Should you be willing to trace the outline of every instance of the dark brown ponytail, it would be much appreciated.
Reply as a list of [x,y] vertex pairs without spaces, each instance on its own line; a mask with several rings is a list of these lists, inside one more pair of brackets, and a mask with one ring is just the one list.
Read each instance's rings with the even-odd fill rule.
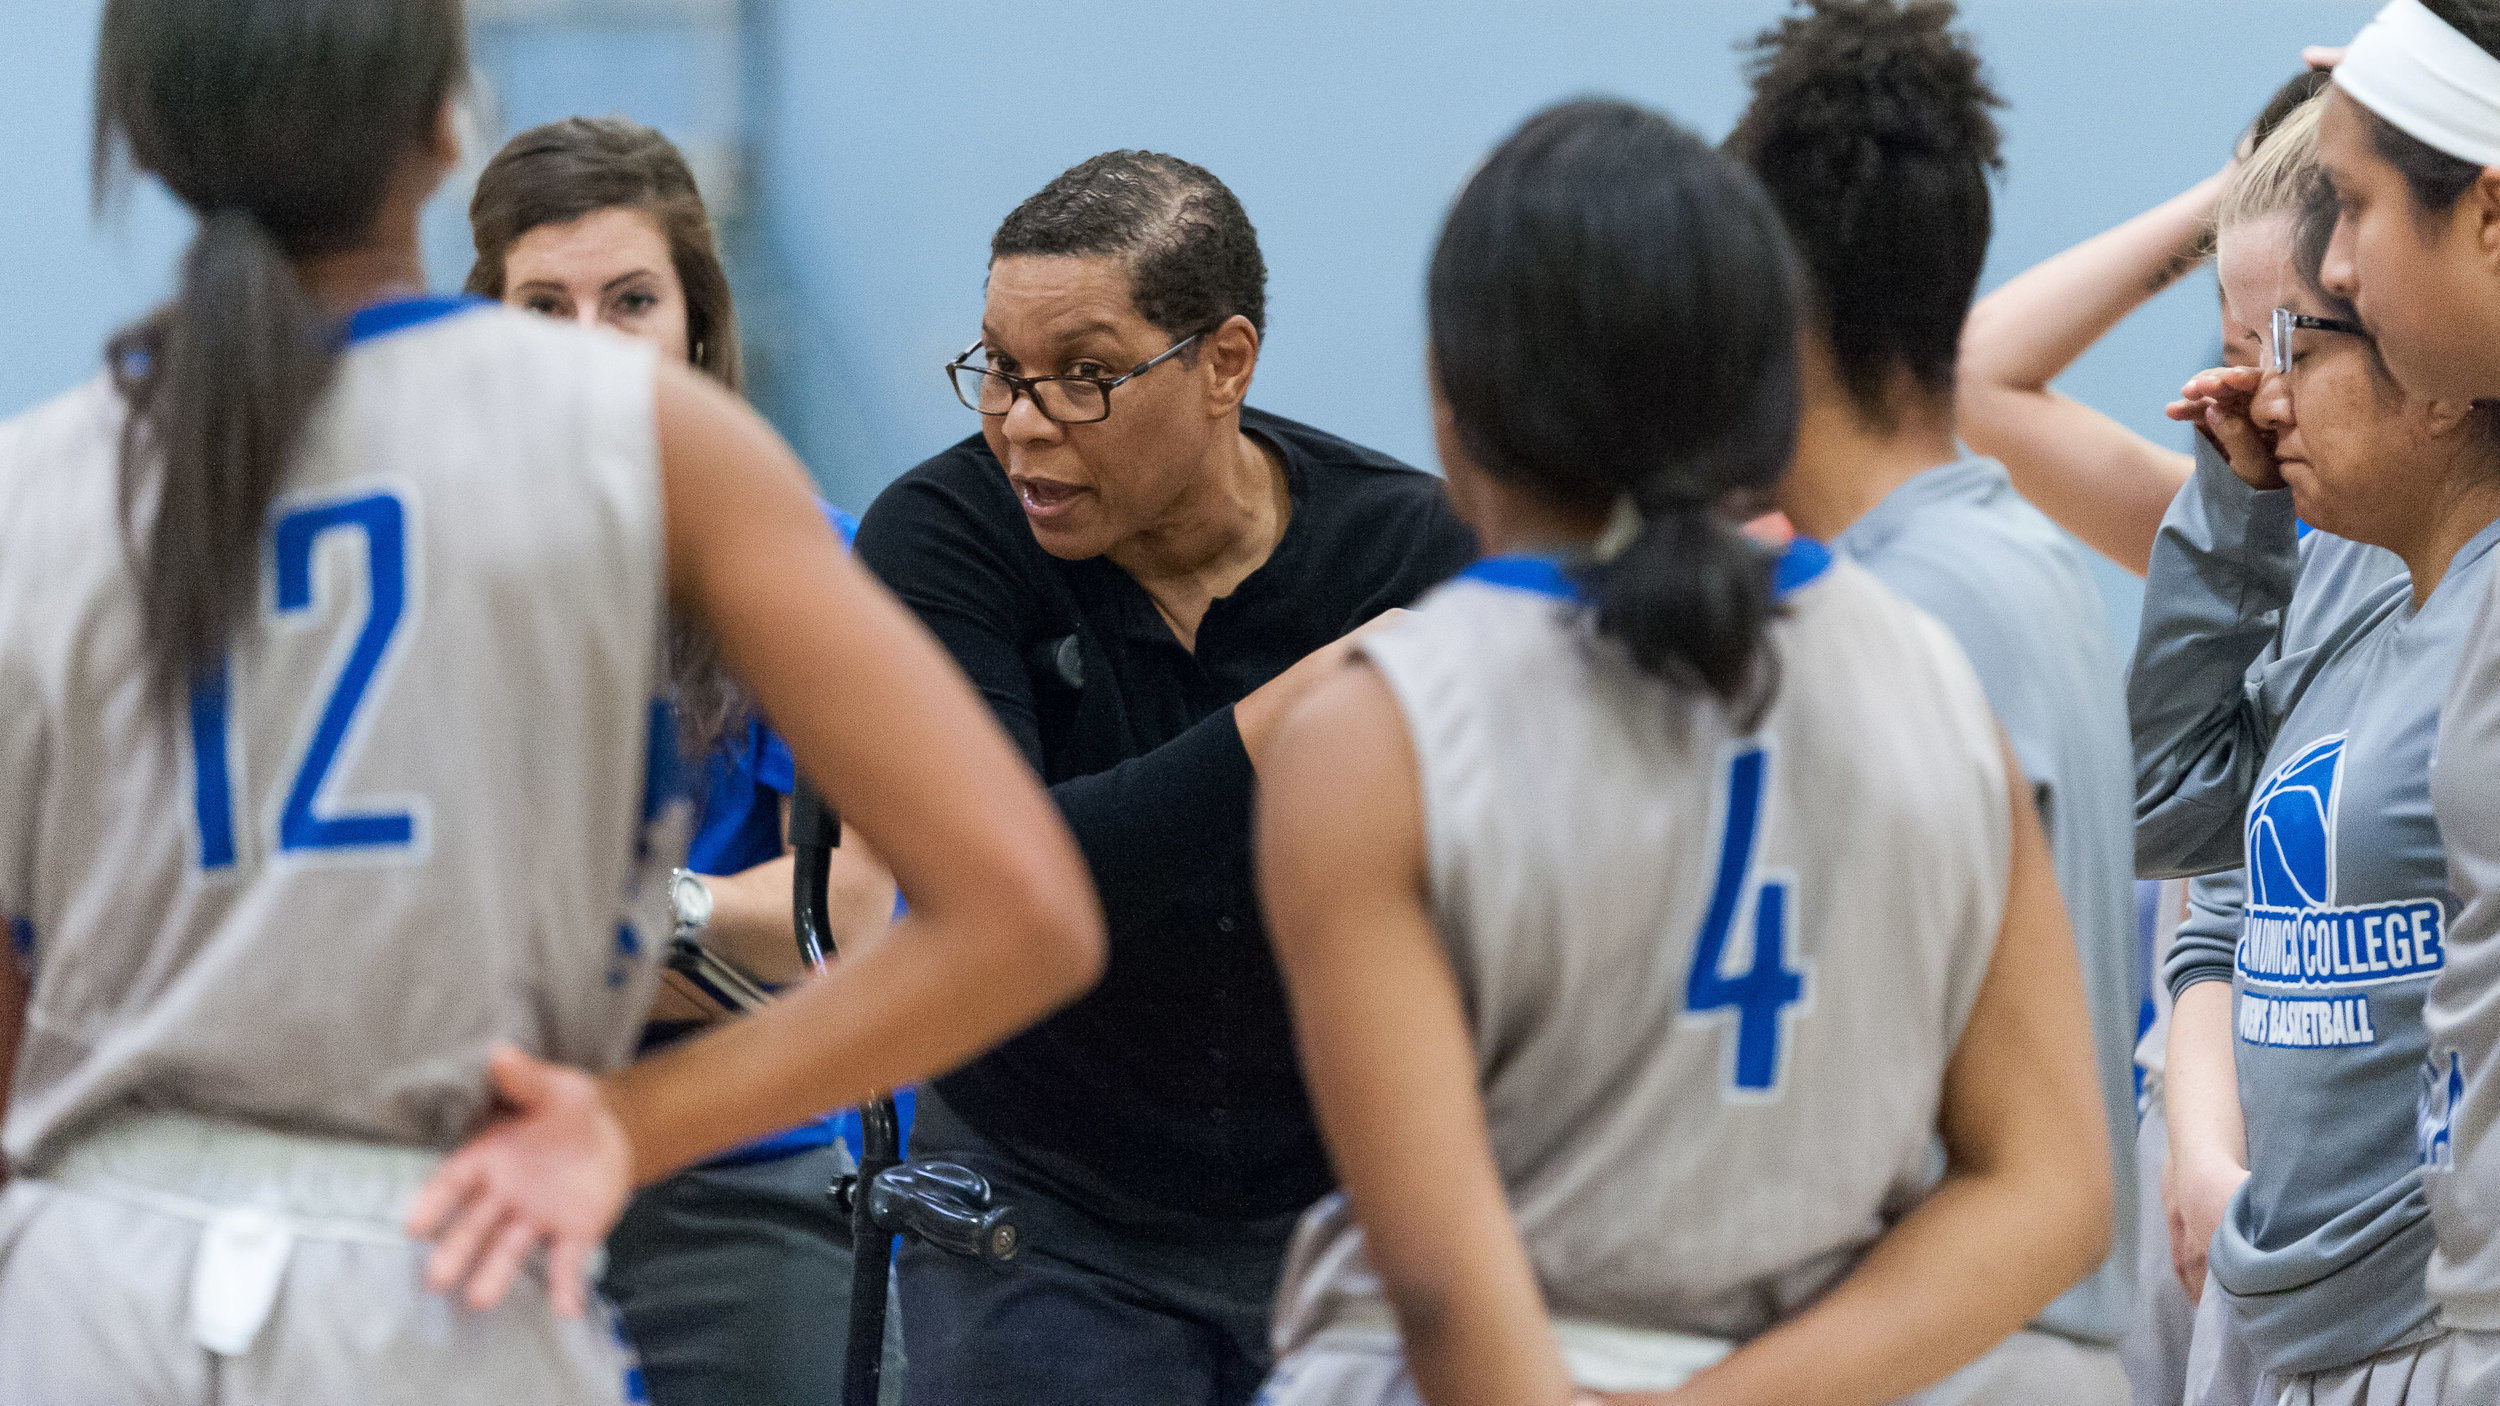
[[1743,718],[1759,712],[1777,683],[1764,641],[1774,613],[1773,556],[1742,536],[1728,509],[1760,500],[1785,472],[1794,451],[1800,403],[1796,324],[1800,275],[1775,209],[1755,178],[1664,116],[1619,101],[1580,100],[1534,115],[1479,166],[1447,216],[1428,274],[1429,335],[1435,376],[1466,454],[1485,472],[1590,518],[1628,510],[1639,530],[1593,578],[1598,633],[1618,641],[1636,666],[1679,687],[1715,695]]
[[458,0],[108,0],[97,60],[94,172],[101,206],[127,166],[155,175],[200,218],[173,301],[108,343],[108,361],[130,404],[121,457],[121,505],[142,579],[143,637],[151,685],[161,703],[215,671],[255,583],[263,519],[334,368],[341,329],[301,286],[293,261],[353,249],[370,231],[393,172],[430,131],[467,68]]

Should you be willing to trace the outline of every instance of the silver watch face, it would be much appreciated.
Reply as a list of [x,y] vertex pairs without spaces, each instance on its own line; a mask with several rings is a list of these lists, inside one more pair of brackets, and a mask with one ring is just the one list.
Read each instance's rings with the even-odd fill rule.
[[699,930],[709,922],[712,909],[712,896],[700,877],[688,871],[680,870],[673,877],[671,889],[672,904],[679,929],[689,931]]

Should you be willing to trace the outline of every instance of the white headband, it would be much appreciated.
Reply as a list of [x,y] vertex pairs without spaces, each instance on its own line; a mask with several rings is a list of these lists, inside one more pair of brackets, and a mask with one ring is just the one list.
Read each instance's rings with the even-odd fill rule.
[[2415,0],[2392,0],[2354,40],[2334,73],[2334,84],[2390,124],[2441,152],[2482,166],[2500,166],[2500,61]]

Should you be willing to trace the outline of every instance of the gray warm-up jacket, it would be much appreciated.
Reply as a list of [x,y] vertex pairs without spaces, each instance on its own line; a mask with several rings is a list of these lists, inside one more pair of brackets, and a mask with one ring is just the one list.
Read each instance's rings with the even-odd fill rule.
[[2348,1364],[2437,1331],[2422,1281],[2431,1239],[2415,1153],[2415,1098],[2423,1056],[2422,998],[2441,963],[2453,903],[2427,785],[2443,693],[2487,581],[2497,527],[2487,527],[2458,553],[2437,591],[2417,613],[2407,577],[2351,591],[2340,619],[2320,619],[2294,639],[2280,633],[2303,559],[2289,491],[2256,492],[2207,449],[2170,511],[2155,547],[2129,696],[2137,762],[2137,865],[2146,876],[2189,875],[2246,864],[2248,897],[2237,933],[2185,928],[2164,971],[2173,994],[2203,979],[2233,981],[2238,1076],[2252,1171],[2215,1236],[2210,1264],[2243,1336],[2266,1371],[2287,1375]]

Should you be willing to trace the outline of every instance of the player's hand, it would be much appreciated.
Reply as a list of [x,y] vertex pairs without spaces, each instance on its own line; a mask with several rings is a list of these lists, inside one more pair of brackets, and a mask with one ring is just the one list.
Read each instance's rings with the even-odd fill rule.
[[2267,492],[2286,487],[2275,453],[2273,435],[2253,422],[2253,402],[2263,377],[2256,368],[2224,366],[2198,373],[2183,386],[2179,399],[2165,407],[2168,418],[2199,425],[2223,452],[2235,474],[2252,488]]
[[410,1209],[406,1228],[414,1237],[436,1241],[425,1272],[428,1290],[445,1294],[465,1284],[467,1304],[481,1312],[500,1303],[532,1252],[545,1248],[550,1299],[558,1314],[578,1318],[587,1308],[590,1258],[621,1213],[630,1187],[631,1148],[591,1075],[498,1045],[488,1067],[501,1108],[493,1121],[452,1155],[421,1188]]
[[2347,51],[2346,46],[2325,46],[2314,45],[2303,47],[2302,58],[2307,67],[2313,70],[2331,71],[2342,62]]
[[2169,1162],[2165,1167],[2162,1190],[2175,1272],[2191,1301],[2199,1301],[2208,1270],[2208,1248],[2240,1185],[2248,1178],[2249,1172],[2223,1158]]

